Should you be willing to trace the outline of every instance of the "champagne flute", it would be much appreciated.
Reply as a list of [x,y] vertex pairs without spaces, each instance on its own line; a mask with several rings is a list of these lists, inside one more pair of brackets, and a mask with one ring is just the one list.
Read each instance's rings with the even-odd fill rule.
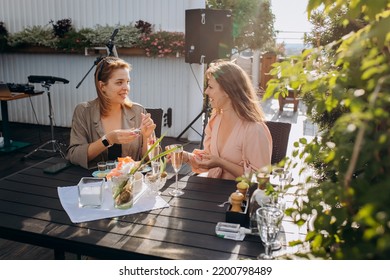
[[169,194],[176,197],[181,195],[185,193],[183,191],[179,189],[178,184],[178,173],[181,168],[183,160],[183,146],[179,144],[172,144],[174,145],[169,145],[168,148],[169,150],[174,149],[170,154],[171,162],[173,168],[175,172],[176,178],[176,184],[175,189],[170,191]]
[[269,260],[273,258],[271,254],[272,250],[272,244],[276,239],[279,233],[282,220],[283,216],[283,212],[277,207],[266,206],[261,208],[257,209],[256,214],[257,222],[259,233],[261,239],[265,245],[265,253],[258,256],[258,259],[265,259]]

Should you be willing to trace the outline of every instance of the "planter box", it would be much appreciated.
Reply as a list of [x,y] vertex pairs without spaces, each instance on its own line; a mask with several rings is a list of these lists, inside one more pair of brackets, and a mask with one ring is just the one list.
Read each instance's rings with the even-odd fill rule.
[[77,50],[75,51],[65,51],[52,48],[43,46],[30,46],[26,47],[10,48],[7,50],[7,52],[12,53],[24,53],[43,54],[82,54],[82,51]]
[[[77,51],[65,51],[43,46],[30,46],[28,47],[12,48],[7,50],[6,52],[11,53],[23,53],[44,54],[83,54],[83,51],[75,50]],[[139,56],[147,56],[144,50],[140,48],[134,47],[136,48],[117,48],[118,55]],[[91,47],[89,48],[85,48],[84,55],[107,55],[107,47]]]

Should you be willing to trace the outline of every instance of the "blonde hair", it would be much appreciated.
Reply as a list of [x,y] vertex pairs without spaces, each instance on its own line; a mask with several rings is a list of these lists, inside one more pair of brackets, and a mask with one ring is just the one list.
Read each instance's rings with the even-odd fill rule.
[[[115,57],[105,57],[97,64],[94,77],[95,77],[95,85],[97,93],[99,103],[100,111],[101,116],[107,116],[111,106],[111,101],[105,93],[100,89],[99,85],[99,81],[104,82],[102,83],[107,84],[112,75],[112,72],[117,69],[127,69],[131,72],[131,65],[125,61],[119,58]],[[132,107],[132,103],[127,96],[124,105],[128,107]]]
[[234,63],[229,61],[216,61],[215,63],[211,63],[205,74],[206,76],[206,83],[213,76],[223,90],[227,93],[231,100],[233,108],[241,119],[256,122],[263,122],[265,119],[264,113],[260,104],[254,88],[248,75],[241,67]]

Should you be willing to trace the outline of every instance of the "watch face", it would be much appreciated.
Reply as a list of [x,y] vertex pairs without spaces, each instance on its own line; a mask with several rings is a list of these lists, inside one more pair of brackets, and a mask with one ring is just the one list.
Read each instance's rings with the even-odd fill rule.
[[102,142],[105,147],[108,147],[109,145],[109,143],[107,139],[104,138],[103,137]]

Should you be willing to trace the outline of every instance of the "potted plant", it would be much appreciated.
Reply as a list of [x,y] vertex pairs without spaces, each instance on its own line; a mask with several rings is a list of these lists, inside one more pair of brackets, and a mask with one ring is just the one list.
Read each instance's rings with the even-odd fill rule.
[[311,174],[302,186],[308,198],[297,211],[291,212],[291,216],[298,225],[308,221],[309,230],[304,241],[300,240],[294,243],[306,243],[310,249],[309,253],[302,255],[307,258],[340,259],[390,259],[390,229],[389,184],[390,178],[389,157],[390,135],[389,100],[390,88],[389,79],[390,75],[389,34],[388,23],[390,19],[387,3],[375,5],[371,1],[363,0],[357,5],[353,2],[337,3],[321,0],[308,7],[309,13],[323,5],[322,13],[332,15],[344,10],[340,18],[341,26],[350,21],[356,19],[356,15],[362,15],[367,22],[356,31],[350,33],[322,46],[304,51],[301,55],[294,57],[295,64],[285,62],[275,63],[271,74],[279,76],[268,83],[265,98],[277,95],[287,85],[293,88],[300,86],[300,94],[307,107],[308,117],[319,125],[320,134],[309,142],[304,138],[293,145],[297,148],[293,155],[305,164],[300,172],[307,172],[306,166],[310,167]]

